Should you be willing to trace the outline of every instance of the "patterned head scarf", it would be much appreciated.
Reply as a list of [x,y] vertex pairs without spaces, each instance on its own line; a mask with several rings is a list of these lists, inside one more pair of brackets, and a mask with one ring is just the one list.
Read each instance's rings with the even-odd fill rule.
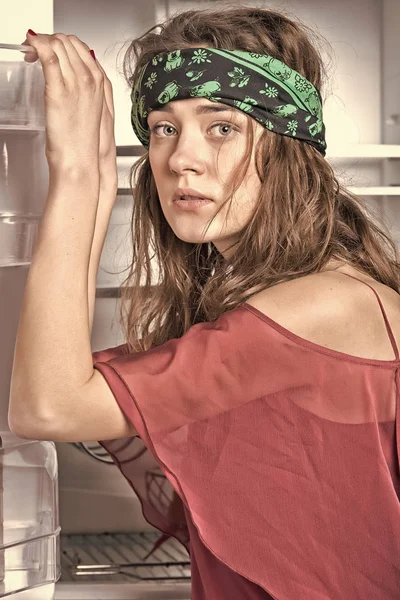
[[150,137],[147,117],[150,111],[171,101],[196,97],[204,97],[213,102],[221,102],[246,113],[272,132],[301,140],[315,147],[324,157],[326,153],[325,130],[322,112],[322,100],[319,90],[300,74],[270,55],[244,51],[209,48],[189,48],[181,50],[159,53],[140,70],[131,94],[132,105],[131,122],[134,131],[143,146],[149,147]]

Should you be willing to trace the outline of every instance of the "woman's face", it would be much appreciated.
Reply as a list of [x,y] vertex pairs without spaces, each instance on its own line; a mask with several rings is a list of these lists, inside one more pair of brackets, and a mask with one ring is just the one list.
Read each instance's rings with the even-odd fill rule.
[[[226,105],[212,102],[205,98],[192,98],[171,102],[150,112],[147,119],[151,131],[150,135],[149,158],[162,209],[166,219],[177,237],[187,242],[196,243],[212,242],[227,259],[230,253],[224,250],[238,239],[238,233],[248,222],[252,214],[260,187],[260,181],[256,171],[254,157],[256,143],[253,144],[251,161],[247,174],[233,197],[231,209],[226,219],[229,202],[213,222],[204,236],[205,226],[227,197],[232,188],[232,176],[236,167],[246,159],[246,149],[247,119],[245,114]],[[209,198],[213,201],[191,211],[184,210],[173,200],[179,189],[193,188],[202,197]],[[263,130],[263,126],[255,122],[255,143]]]

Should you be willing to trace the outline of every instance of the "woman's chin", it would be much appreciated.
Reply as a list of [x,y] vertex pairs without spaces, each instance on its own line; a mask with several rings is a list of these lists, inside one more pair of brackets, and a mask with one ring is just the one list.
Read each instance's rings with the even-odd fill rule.
[[191,235],[187,233],[184,233],[180,231],[174,231],[175,235],[181,240],[188,243],[196,244],[207,243],[213,241],[210,239],[208,239],[208,236],[203,236],[200,234],[193,234]]

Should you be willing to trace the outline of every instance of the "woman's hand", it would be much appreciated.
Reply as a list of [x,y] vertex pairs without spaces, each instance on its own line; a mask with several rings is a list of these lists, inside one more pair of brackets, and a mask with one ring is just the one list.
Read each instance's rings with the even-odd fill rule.
[[25,62],[33,62],[39,58],[42,66],[45,79],[46,143],[46,157],[51,169],[78,167],[86,168],[96,166],[103,175],[111,179],[117,178],[116,151],[114,132],[114,110],[112,86],[110,81],[98,61],[93,59],[89,47],[75,36],[58,33],[52,35],[40,34],[36,36],[28,34],[25,42],[34,48],[35,52],[26,53],[24,58]]

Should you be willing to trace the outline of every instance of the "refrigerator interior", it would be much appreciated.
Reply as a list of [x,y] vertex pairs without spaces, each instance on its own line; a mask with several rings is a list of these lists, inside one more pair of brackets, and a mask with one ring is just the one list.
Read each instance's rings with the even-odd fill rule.
[[[325,56],[330,63],[330,78],[324,112],[328,149],[327,159],[332,162],[340,179],[362,196],[375,211],[383,216],[397,242],[400,238],[400,71],[397,60],[400,53],[400,3],[390,0],[353,0],[351,7],[346,0],[272,0],[253,4],[292,11],[310,25],[315,26],[331,45],[331,53]],[[60,521],[61,529],[61,577],[56,586],[56,598],[65,600],[115,598],[190,598],[190,561],[187,553],[177,540],[169,539],[146,560],[146,555],[161,534],[144,520],[139,502],[128,484],[102,448],[94,440],[81,443],[57,443]],[[181,0],[53,0],[53,32],[73,33],[92,47],[113,85],[119,181],[118,195],[100,262],[92,338],[93,351],[115,346],[125,341],[118,323],[118,287],[124,278],[130,251],[129,235],[131,198],[128,177],[129,167],[144,152],[131,128],[129,91],[121,74],[123,53],[131,37],[137,36],[175,12],[186,9],[213,6],[216,2]],[[0,268],[2,349],[7,367],[0,372],[2,388],[6,388],[11,371],[12,355],[20,303],[29,263],[24,266]],[[41,212],[48,179],[44,162],[26,161],[34,170],[15,184],[28,186],[34,176],[38,180],[39,199],[32,199],[32,212]],[[28,152],[34,153],[36,143],[43,143],[42,132],[32,137]],[[7,403],[2,401],[0,417],[6,425]],[[23,152],[23,148],[15,134],[16,151]],[[252,2],[236,2],[247,6]]]

